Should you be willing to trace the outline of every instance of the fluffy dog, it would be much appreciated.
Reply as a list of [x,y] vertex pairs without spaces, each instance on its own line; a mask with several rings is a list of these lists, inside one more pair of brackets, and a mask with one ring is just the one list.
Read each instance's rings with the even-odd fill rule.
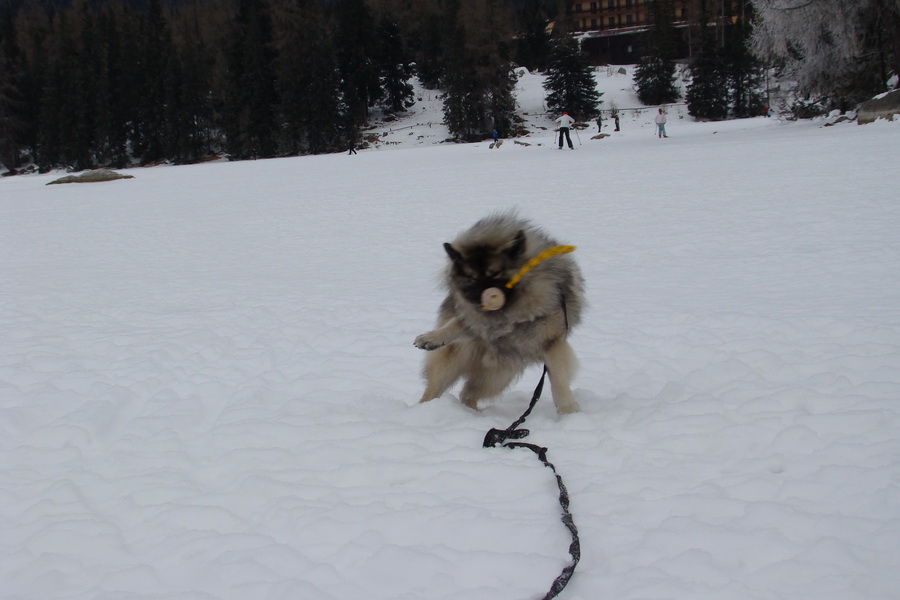
[[578,363],[566,338],[569,331],[579,323],[585,302],[583,280],[577,266],[569,255],[553,256],[536,264],[509,287],[509,283],[531,258],[559,244],[540,229],[513,213],[501,213],[483,219],[443,246],[450,260],[442,280],[449,293],[440,308],[436,328],[417,337],[414,343],[418,348],[428,351],[423,370],[427,385],[420,403],[439,397],[460,378],[465,380],[460,399],[467,406],[476,410],[479,399],[497,396],[516,380],[529,365],[543,363],[548,369],[554,402],[560,414],[580,411],[570,386]]

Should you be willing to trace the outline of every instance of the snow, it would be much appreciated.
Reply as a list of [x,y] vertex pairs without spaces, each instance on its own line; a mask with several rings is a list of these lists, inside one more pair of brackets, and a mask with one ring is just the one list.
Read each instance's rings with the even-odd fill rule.
[[[549,116],[541,115],[539,77],[527,76],[519,83],[533,133],[518,144],[444,144],[423,125],[384,136],[385,142],[353,156],[335,155],[129,170],[131,181],[45,186],[60,173],[0,179],[0,586],[3,599],[335,599],[435,600],[542,597],[569,559],[553,475],[528,451],[480,448],[486,430],[509,425],[527,405],[539,368],[476,413],[461,406],[453,394],[419,406],[421,353],[411,340],[431,327],[442,295],[435,279],[445,260],[440,244],[491,211],[516,207],[575,251],[587,281],[590,309],[571,339],[582,364],[575,391],[584,412],[560,418],[545,397],[529,419],[530,441],[546,446],[568,489],[583,556],[561,599],[889,600],[898,596],[900,539],[900,206],[895,199],[899,123],[782,122],[769,118],[702,124],[670,111],[668,140],[654,137],[650,111],[624,114],[622,131],[599,141],[583,130],[575,151],[554,149]],[[620,76],[599,77],[600,86],[624,108],[630,92]],[[425,99],[408,124],[431,120]]]

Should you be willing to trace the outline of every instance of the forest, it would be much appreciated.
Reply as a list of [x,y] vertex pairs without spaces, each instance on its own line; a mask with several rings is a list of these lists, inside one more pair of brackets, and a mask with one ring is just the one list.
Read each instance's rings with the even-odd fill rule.
[[[189,163],[222,156],[235,160],[341,151],[358,143],[374,109],[387,114],[403,112],[414,102],[411,76],[443,95],[445,121],[457,140],[479,139],[496,129],[504,136],[515,133],[514,66],[543,71],[560,87],[548,90],[548,108],[566,106],[589,119],[601,101],[591,91],[590,66],[570,36],[565,3],[554,0],[105,0],[0,0],[0,162],[11,175],[24,165],[42,170]],[[900,54],[900,0],[824,0],[816,3],[788,0],[746,0],[747,16],[719,47],[708,24],[718,3],[711,0],[692,0],[698,34],[687,101],[698,118],[731,118],[759,114],[762,69],[778,67],[823,99],[820,109],[881,91]],[[649,104],[674,101],[671,15],[666,13],[667,0],[648,0],[657,18],[644,37],[644,58],[639,66],[638,95]],[[813,41],[830,38],[829,53],[815,47],[803,53],[813,21]],[[840,31],[828,17],[837,7],[846,13]],[[841,62],[856,66],[832,78]],[[828,57],[830,73],[823,74],[822,56]]]
[[526,40],[514,48],[513,32],[538,27],[545,43],[544,26],[554,16],[555,2],[438,1],[288,0],[71,1],[5,0],[0,14],[2,87],[0,91],[0,162],[14,168],[26,156],[42,170],[62,166],[77,170],[98,166],[192,162],[211,156],[247,159],[335,151],[355,142],[373,107],[400,112],[413,103],[409,78],[415,73],[426,87],[448,91],[448,118],[457,119],[460,138],[495,128],[509,129],[514,110],[512,63],[536,66]]

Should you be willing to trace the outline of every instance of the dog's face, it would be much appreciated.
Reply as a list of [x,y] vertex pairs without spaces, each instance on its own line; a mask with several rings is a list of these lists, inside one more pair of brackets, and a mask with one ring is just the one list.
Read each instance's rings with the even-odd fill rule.
[[[520,268],[525,250],[525,231],[519,231],[513,239],[499,245],[475,245],[465,248],[457,248],[448,242],[443,245],[452,262],[451,275],[451,284],[466,300],[475,305],[482,305],[483,293],[490,288],[503,288],[506,284]],[[507,304],[512,298],[512,290],[505,290]]]

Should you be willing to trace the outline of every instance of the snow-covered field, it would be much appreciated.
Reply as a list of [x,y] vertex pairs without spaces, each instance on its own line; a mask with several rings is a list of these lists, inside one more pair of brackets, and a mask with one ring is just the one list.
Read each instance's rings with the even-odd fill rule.
[[[708,124],[678,118],[675,110],[666,141],[654,137],[649,114],[630,115],[617,135],[596,141],[584,130],[575,151],[552,149],[552,131],[535,128],[525,144],[431,145],[418,137],[347,155],[129,170],[136,178],[106,183],[44,186],[60,173],[0,179],[0,596],[5,600],[307,600],[540,599],[569,558],[553,476],[528,451],[480,448],[486,429],[507,426],[523,410],[540,373],[537,368],[476,414],[450,396],[419,406],[421,353],[412,338],[431,327],[441,295],[435,280],[445,258],[440,244],[491,211],[515,207],[575,250],[587,281],[590,309],[571,339],[582,364],[575,391],[584,412],[559,419],[549,398],[541,400],[527,425],[566,481],[582,547],[581,563],[561,599],[890,600],[900,591],[900,215],[897,193],[900,123],[823,127],[823,121],[787,123],[764,119]],[[523,108],[537,112],[541,102],[532,78],[523,81]],[[610,95],[627,95],[617,77],[601,78]]]

